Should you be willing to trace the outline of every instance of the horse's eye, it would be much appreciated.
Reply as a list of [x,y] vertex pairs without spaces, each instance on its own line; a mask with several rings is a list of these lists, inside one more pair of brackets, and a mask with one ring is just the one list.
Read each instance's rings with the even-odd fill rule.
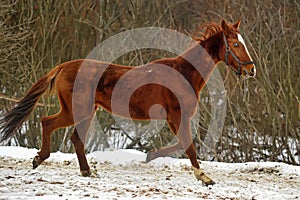
[[239,45],[239,43],[238,42],[234,42],[233,45],[234,47],[238,47]]

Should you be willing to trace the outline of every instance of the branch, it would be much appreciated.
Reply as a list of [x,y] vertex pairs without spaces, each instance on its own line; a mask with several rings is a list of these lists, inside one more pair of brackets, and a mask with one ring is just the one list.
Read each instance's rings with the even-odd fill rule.
[[[5,99],[5,100],[17,103],[21,100],[20,99],[12,98],[8,97],[3,94],[0,93],[0,99]],[[44,106],[51,107],[55,107],[55,105],[53,104],[48,104],[38,103],[36,104],[37,106],[46,107]]]

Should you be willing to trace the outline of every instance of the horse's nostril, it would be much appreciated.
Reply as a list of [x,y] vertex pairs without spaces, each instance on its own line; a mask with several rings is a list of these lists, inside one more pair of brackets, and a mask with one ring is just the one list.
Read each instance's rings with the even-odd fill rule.
[[251,72],[251,75],[254,76],[256,75],[256,70],[254,66],[252,69],[251,67],[251,71],[250,69]]

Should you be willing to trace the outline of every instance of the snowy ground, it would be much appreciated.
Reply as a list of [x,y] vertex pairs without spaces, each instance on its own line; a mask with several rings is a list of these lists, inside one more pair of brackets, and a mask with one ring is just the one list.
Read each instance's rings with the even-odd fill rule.
[[282,163],[250,163],[234,164],[211,162],[202,162],[201,166],[217,183],[216,185],[209,187],[204,186],[194,178],[191,170],[189,161],[169,158],[160,158],[148,163],[144,163],[146,154],[133,150],[120,150],[112,152],[95,152],[88,155],[89,162],[97,172],[98,177],[88,178],[79,176],[79,170],[75,154],[53,153],[47,161],[36,169],[32,171],[31,160],[36,154],[37,150],[18,147],[0,147],[0,199],[55,199],[59,200],[72,199],[109,199],[113,200],[126,199],[273,199],[300,199],[300,167],[287,165]]

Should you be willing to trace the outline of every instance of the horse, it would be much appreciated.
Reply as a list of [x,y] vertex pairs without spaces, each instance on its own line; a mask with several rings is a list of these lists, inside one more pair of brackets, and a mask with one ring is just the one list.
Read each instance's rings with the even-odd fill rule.
[[[76,126],[70,138],[75,148],[82,176],[91,176],[92,174],[85,155],[85,141],[90,122],[98,107],[103,108],[114,115],[141,120],[148,120],[153,118],[166,120],[171,130],[177,138],[177,143],[147,153],[147,162],[159,157],[165,156],[177,150],[184,150],[190,160],[195,177],[206,185],[212,185],[216,183],[201,169],[197,159],[197,154],[192,139],[190,120],[195,113],[200,92],[203,88],[207,80],[219,62],[223,62],[242,77],[254,77],[256,73],[256,68],[243,39],[239,31],[240,19],[235,23],[227,23],[223,19],[220,24],[213,22],[205,24],[205,31],[201,32],[201,37],[195,37],[196,45],[192,45],[185,51],[176,57],[159,59],[141,66],[125,66],[93,60],[82,59],[69,61],[61,64],[52,69],[48,74],[41,78],[32,86],[24,97],[18,102],[16,106],[2,116],[0,120],[2,135],[1,142],[8,140],[29,116],[40,98],[49,89],[55,89],[60,105],[60,112],[51,116],[45,116],[41,118],[42,128],[42,141],[41,148],[33,159],[32,164],[34,169],[50,156],[50,145],[51,133],[57,129],[72,126]],[[169,82],[177,89],[174,93],[160,84],[150,83],[136,89],[130,98],[129,106],[125,110],[124,106],[119,106],[122,102],[122,95],[125,95],[127,89],[134,86],[134,82],[139,78],[146,79],[154,77],[164,82]],[[80,70],[81,65],[85,65],[88,70],[84,72],[86,77],[76,94],[73,94],[76,77]],[[128,73],[128,77],[119,91],[124,93],[118,95],[114,90],[118,82],[122,80]],[[81,113],[78,119],[74,119],[74,108],[79,108]],[[112,103],[113,95],[117,95],[116,99],[120,99],[119,103]],[[190,84],[190,89],[186,89],[185,84]],[[160,69],[166,69],[162,75]],[[99,81],[92,83],[95,77]],[[173,72],[168,74],[168,69]],[[100,71],[101,77],[97,77]],[[195,68],[200,68],[200,72]],[[181,81],[182,77],[186,80]]]

